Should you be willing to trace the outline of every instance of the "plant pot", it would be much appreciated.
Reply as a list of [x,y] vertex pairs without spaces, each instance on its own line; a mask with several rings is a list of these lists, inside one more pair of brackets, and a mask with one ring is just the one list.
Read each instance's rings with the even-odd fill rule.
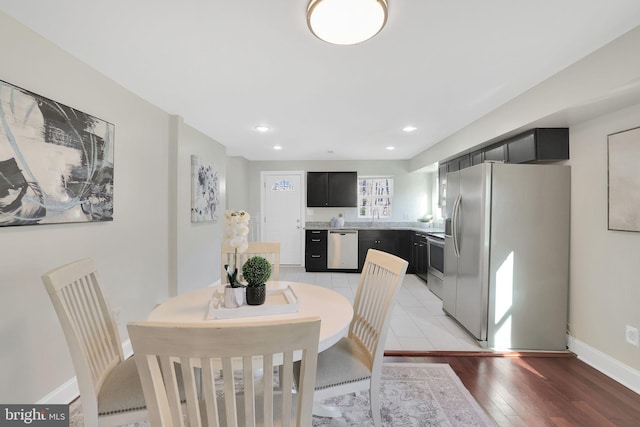
[[260,305],[264,303],[266,298],[266,286],[263,282],[263,284],[254,286],[248,286],[246,289],[246,300],[248,305]]
[[224,289],[224,308],[236,308],[244,305],[245,297],[245,288],[241,287],[236,287],[226,286]]

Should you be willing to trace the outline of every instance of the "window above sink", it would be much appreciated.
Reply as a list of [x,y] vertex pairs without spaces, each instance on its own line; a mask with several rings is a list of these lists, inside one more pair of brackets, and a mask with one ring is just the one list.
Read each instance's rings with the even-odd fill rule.
[[393,186],[393,177],[389,176],[358,176],[358,218],[370,218],[373,220],[387,218],[391,218],[392,214]]

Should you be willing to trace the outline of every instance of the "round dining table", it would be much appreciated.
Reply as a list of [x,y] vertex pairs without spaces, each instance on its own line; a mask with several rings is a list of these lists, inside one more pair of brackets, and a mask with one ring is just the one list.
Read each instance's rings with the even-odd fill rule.
[[262,321],[295,319],[318,316],[321,320],[318,352],[323,351],[338,342],[347,332],[353,316],[353,307],[350,301],[343,295],[333,290],[321,286],[289,281],[269,281],[266,288],[268,293],[291,288],[297,298],[297,304],[296,311],[279,314],[268,314],[268,310],[261,310],[260,306],[250,306],[249,310],[254,307],[259,314],[244,317],[222,318],[216,318],[210,315],[210,303],[216,292],[220,292],[222,285],[203,288],[195,290],[173,297],[162,303],[152,310],[147,320],[154,321],[197,323],[204,322],[222,325],[227,324],[252,323]]

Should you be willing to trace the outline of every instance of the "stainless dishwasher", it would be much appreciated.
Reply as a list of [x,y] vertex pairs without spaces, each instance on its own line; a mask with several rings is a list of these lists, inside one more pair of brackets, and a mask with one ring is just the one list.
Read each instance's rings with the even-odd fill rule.
[[328,230],[327,258],[327,269],[351,269],[356,270],[358,267],[358,230]]

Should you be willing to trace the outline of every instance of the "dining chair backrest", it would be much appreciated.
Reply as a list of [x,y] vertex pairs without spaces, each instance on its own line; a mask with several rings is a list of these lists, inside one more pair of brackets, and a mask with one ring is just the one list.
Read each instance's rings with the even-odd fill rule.
[[221,283],[224,284],[228,283],[228,278],[224,266],[227,265],[234,265],[234,260],[238,268],[238,273],[240,276],[242,269],[242,265],[250,258],[254,256],[261,256],[268,260],[271,264],[272,268],[271,275],[269,280],[279,280],[280,258],[280,242],[249,242],[247,250],[241,254],[237,253],[237,259],[233,260],[236,256],[234,248],[228,244],[223,242],[221,254]]
[[[275,425],[290,426],[311,426],[320,324],[320,319],[316,318],[221,325],[206,323],[169,323],[145,321],[128,323],[128,328],[138,367],[148,408],[151,427],[164,426],[184,426],[186,416],[189,426],[235,426]],[[297,390],[293,391],[293,361],[300,357],[303,373]],[[282,363],[279,376],[274,374],[274,363]],[[179,382],[184,386],[184,398],[177,391]],[[175,375],[175,365],[180,364],[179,375]]]
[[[109,419],[122,424],[142,419],[146,416],[144,401],[135,369],[135,363],[125,361],[119,334],[114,317],[101,288],[97,272],[92,259],[86,258],[61,266],[42,275],[42,280],[51,300],[62,327],[70,352],[79,387],[85,426],[102,425],[109,424]],[[114,371],[118,371],[117,379],[109,378]],[[127,376],[133,376],[133,383],[127,381]],[[118,384],[119,379],[123,380],[125,385]],[[103,390],[104,399],[99,397]]]
[[406,260],[378,250],[369,249],[362,269],[354,303],[354,315],[349,328],[349,337],[359,343],[362,348],[366,349],[367,363],[371,368],[372,372],[380,372],[384,351],[385,343],[391,317],[391,310],[395,297],[399,290],[404,278],[408,264]]
[[[382,364],[384,349],[394,301],[404,279],[408,262],[394,255],[373,249],[368,249],[354,301],[353,315],[347,336],[343,337],[336,343],[318,355],[317,372],[314,399],[319,403],[329,398],[368,390],[370,410],[374,426],[382,427],[380,407],[380,388]],[[340,415],[335,411],[329,409],[324,405],[320,404],[317,409],[322,416],[333,417]]]

